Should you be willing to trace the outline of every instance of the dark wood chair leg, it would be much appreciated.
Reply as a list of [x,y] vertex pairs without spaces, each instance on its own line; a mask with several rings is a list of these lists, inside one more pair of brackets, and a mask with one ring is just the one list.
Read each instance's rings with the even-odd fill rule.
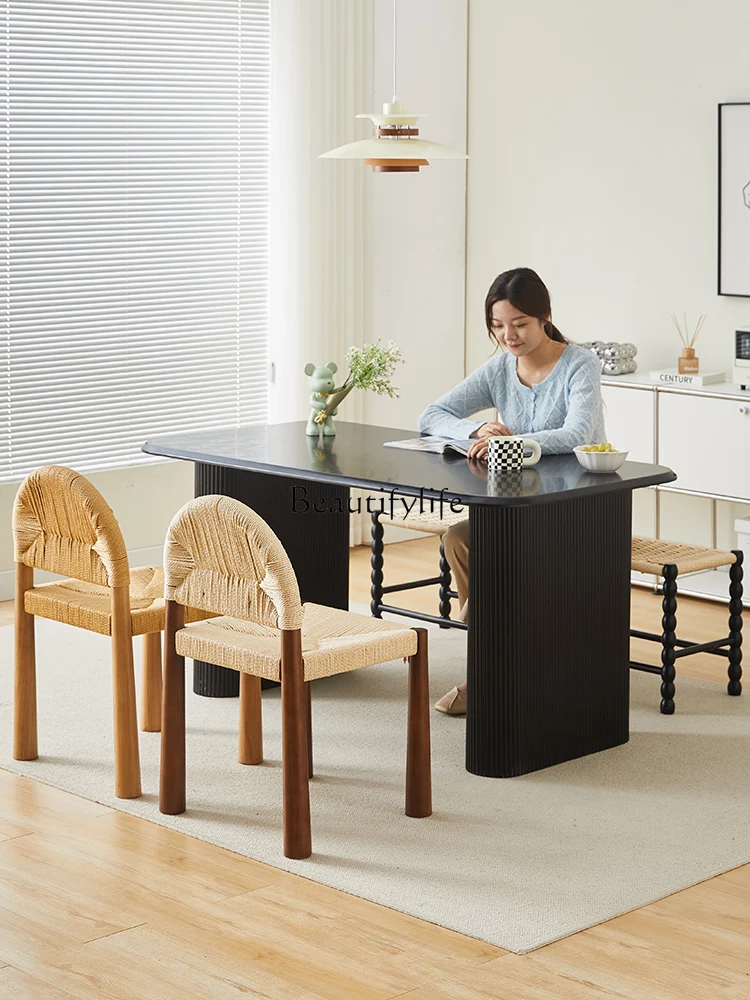
[[142,691],[141,706],[141,730],[145,732],[160,732],[162,690],[162,656],[161,649],[162,635],[160,631],[143,635]]
[[[439,608],[439,613],[442,618],[450,619],[451,603],[451,589],[452,579],[450,565],[445,555],[443,542],[441,537],[440,548],[440,578],[439,597],[440,601]],[[450,628],[450,626],[441,624],[439,627],[442,629]]]
[[731,644],[729,651],[728,683],[727,688],[729,695],[738,696],[742,693],[741,679],[743,606],[742,600],[743,590],[743,550],[733,550],[737,561],[730,566],[729,636]]
[[431,816],[432,810],[429,685],[428,668],[428,634],[426,629],[416,628],[418,643],[417,651],[409,660],[409,682],[405,814],[411,817],[421,818]]
[[242,672],[240,676],[239,701],[239,735],[238,760],[240,764],[255,765],[263,763],[261,678],[256,676]]
[[177,655],[175,648],[175,633],[184,626],[184,607],[173,601],[167,601],[164,649],[164,669],[162,703],[161,738],[160,787],[159,809],[162,813],[172,815],[183,813],[186,807],[185,779],[185,669],[184,658]]
[[311,687],[310,682],[305,682],[306,716],[307,757],[308,765],[308,778],[314,777],[313,758],[313,745],[312,722]]
[[307,734],[306,711],[301,640],[301,630],[281,630],[281,681],[284,852],[285,856],[294,859],[304,859],[312,854],[308,777]]
[[662,607],[663,611],[662,624],[662,641],[661,700],[660,709],[661,713],[669,715],[674,714],[675,708],[674,698],[675,694],[676,660],[675,656],[677,597],[677,566],[673,564],[664,564],[662,572],[664,582]]
[[371,613],[374,617],[382,618],[380,607],[383,602],[383,553],[384,549],[383,538],[384,531],[379,511],[372,511],[371,516],[372,523],[371,530]]

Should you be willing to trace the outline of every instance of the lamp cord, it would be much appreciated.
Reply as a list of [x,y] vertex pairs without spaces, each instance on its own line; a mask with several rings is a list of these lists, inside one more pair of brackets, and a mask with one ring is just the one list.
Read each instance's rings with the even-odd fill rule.
[[397,0],[393,0],[393,95],[392,100],[394,104],[398,104],[397,89]]

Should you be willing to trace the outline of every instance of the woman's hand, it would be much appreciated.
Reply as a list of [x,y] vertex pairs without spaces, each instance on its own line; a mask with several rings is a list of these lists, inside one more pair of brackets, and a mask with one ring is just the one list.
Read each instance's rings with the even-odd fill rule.
[[502,436],[512,436],[512,431],[505,425],[499,422],[489,422],[482,425],[472,436],[476,437],[477,441],[471,446],[467,454],[467,458],[477,461],[487,461],[488,448],[488,442],[491,437]]
[[505,425],[499,422],[489,422],[480,426],[471,436],[479,439],[484,438],[498,436],[512,436],[512,431]]
[[489,442],[489,438],[481,438],[472,444],[467,453],[467,458],[470,460],[487,462]]

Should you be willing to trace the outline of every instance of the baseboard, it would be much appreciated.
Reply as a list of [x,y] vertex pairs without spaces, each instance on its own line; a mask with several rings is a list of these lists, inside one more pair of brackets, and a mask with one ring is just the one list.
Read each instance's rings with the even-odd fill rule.
[[[145,566],[156,566],[162,564],[163,556],[163,546],[152,546],[131,550],[127,553],[130,567]],[[13,600],[15,592],[15,568],[0,572],[0,602]],[[41,583],[52,582],[60,576],[41,570],[35,570],[35,583]]]

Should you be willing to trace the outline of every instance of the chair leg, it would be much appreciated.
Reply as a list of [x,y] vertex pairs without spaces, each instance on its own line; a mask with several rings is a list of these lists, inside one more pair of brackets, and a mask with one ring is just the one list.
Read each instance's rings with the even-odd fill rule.
[[[450,618],[451,604],[451,589],[452,579],[450,565],[445,555],[443,542],[441,537],[440,548],[440,578],[439,599],[440,597],[439,612],[440,616],[444,618]],[[442,625],[438,626],[442,629],[450,628],[450,625]]]
[[411,817],[421,818],[430,816],[432,811],[430,726],[427,629],[415,628],[419,643],[417,651],[409,660],[409,684],[405,814]]
[[743,588],[743,550],[733,550],[737,561],[730,566],[729,639],[731,643],[729,651],[728,683],[727,688],[729,695],[738,696],[742,693],[741,679],[743,606],[742,602]]
[[312,855],[308,774],[306,716],[303,665],[301,646],[301,630],[292,630],[282,630],[281,643],[282,756],[283,778],[284,856],[295,859],[303,859]]
[[14,678],[14,760],[32,760],[38,758],[37,714],[34,616],[24,611],[25,592],[33,586],[33,568],[16,562],[15,575],[15,655]]
[[111,587],[112,603],[112,645],[114,724],[115,792],[118,798],[138,798],[141,794],[138,734],[132,640],[132,631],[129,588],[125,586]]
[[146,732],[159,732],[161,727],[162,673],[161,650],[161,631],[143,635],[142,694],[141,719],[141,731]]
[[673,564],[664,564],[662,573],[664,580],[662,607],[663,611],[662,624],[663,631],[662,636],[661,702],[660,707],[661,713],[669,715],[674,714],[675,708],[674,698],[675,692],[675,654],[677,598],[677,566]]
[[240,676],[239,711],[239,738],[238,761],[242,764],[254,765],[263,763],[262,709],[261,692],[261,678],[241,671]]
[[371,613],[374,617],[382,618],[380,607],[383,601],[383,553],[384,549],[383,538],[384,531],[379,511],[372,511],[371,516],[372,523],[371,530]]
[[175,648],[175,634],[184,624],[184,607],[173,601],[167,601],[164,646],[164,678],[162,704],[161,738],[160,785],[159,808],[161,813],[172,815],[183,813],[186,807],[185,780],[185,669],[184,658],[177,655]]
[[305,682],[306,716],[307,757],[308,767],[308,779],[314,777],[313,758],[312,716],[311,693],[311,686],[310,682]]

